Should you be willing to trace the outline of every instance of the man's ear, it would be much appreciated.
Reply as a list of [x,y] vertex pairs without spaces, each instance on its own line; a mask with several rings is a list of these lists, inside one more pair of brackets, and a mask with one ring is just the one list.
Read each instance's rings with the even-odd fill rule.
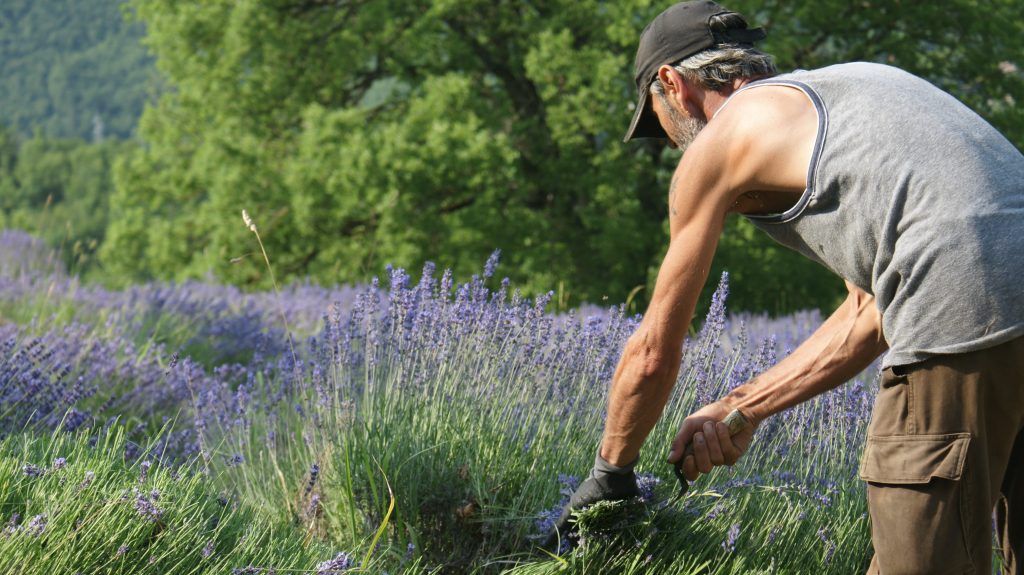
[[671,66],[667,65],[662,65],[658,70],[658,78],[662,85],[666,96],[670,101],[674,101],[678,105],[683,106],[689,95],[690,90],[680,73]]

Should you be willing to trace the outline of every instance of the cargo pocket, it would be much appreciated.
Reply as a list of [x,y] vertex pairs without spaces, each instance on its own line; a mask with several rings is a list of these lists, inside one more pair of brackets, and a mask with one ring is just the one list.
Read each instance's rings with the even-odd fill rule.
[[914,484],[927,483],[933,478],[941,478],[955,481],[961,479],[970,440],[970,433],[958,433],[957,434],[925,435],[875,436],[868,438],[860,469],[860,478],[866,481],[893,484]]
[[882,372],[881,384],[876,396],[868,431],[869,437],[876,436],[895,436],[915,433],[913,421],[913,396],[908,374],[904,373],[897,374],[894,368],[887,368]]
[[964,479],[970,436],[969,432],[937,435],[869,436],[860,467],[860,477],[868,483],[868,501],[872,524],[872,538],[881,572],[886,574],[913,573],[971,573],[972,565],[966,537],[970,530],[970,495],[967,483]]

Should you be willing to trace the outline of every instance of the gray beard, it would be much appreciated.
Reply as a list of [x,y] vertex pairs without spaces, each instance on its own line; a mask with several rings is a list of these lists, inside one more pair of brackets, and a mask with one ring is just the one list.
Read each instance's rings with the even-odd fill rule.
[[680,150],[685,151],[708,122],[691,116],[684,116],[673,111],[669,116],[676,116],[671,118],[672,122],[672,133],[669,134]]
[[667,135],[682,152],[690,145],[699,133],[707,124],[706,120],[683,114],[672,107],[669,103],[666,97],[662,94],[657,94],[661,100],[663,109],[666,111],[670,124]]

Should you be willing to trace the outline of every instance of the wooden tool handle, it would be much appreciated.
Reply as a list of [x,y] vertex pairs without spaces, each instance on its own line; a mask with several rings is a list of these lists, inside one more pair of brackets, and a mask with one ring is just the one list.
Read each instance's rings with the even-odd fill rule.
[[[722,421],[728,428],[730,436],[734,436],[750,426],[749,422],[743,414],[738,410],[733,410]],[[692,440],[686,447],[682,456],[675,464],[674,471],[680,483],[680,491],[676,498],[680,498],[688,490],[688,482],[683,474],[682,467],[684,461],[686,457],[694,454],[694,449]]]
[[[749,427],[749,422],[738,409],[733,409],[722,421],[728,428],[730,437],[734,436]],[[692,441],[684,448],[684,453],[676,465],[681,466],[684,459],[688,456],[694,454],[694,447]]]

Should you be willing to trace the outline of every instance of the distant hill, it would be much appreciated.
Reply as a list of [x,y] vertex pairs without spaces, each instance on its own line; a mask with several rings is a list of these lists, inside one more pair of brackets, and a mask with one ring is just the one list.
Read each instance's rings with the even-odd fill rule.
[[127,138],[132,134],[148,94],[154,89],[157,75],[151,58],[138,40],[144,35],[141,24],[127,22],[122,16],[122,0],[1,0],[0,5],[0,124],[12,127],[23,136],[30,136],[37,129],[47,136],[58,138],[78,137],[90,141],[107,137]]

